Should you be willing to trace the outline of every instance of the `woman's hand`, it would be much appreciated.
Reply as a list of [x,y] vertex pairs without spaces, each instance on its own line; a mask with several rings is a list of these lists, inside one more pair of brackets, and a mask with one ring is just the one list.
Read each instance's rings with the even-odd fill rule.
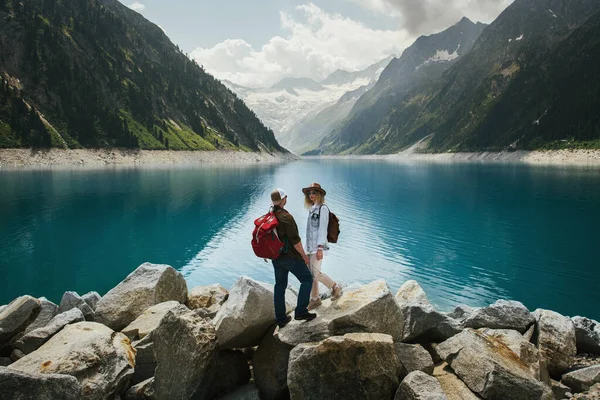
[[321,249],[319,249],[316,254],[317,261],[318,259],[319,261],[323,259],[323,250]]

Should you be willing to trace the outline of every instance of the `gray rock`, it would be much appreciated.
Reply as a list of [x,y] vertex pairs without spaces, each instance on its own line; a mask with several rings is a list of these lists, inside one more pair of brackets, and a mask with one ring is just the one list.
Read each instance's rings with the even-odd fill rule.
[[416,345],[401,343],[395,343],[395,348],[396,354],[403,369],[400,376],[404,376],[415,371],[421,371],[430,375],[433,373],[434,367],[433,359],[427,350],[420,345]]
[[66,291],[61,300],[58,310],[58,314],[64,313],[74,308],[81,310],[83,314],[85,319],[89,321],[93,321],[95,313],[93,309],[88,305],[78,293],[71,291]]
[[0,367],[5,367],[11,364],[12,364],[13,360],[12,360],[8,357],[0,357]]
[[197,316],[191,311],[182,311],[178,308],[167,312],[157,329],[153,331],[154,351],[157,362],[152,388],[156,399],[189,399],[193,394],[195,399],[203,399],[207,397],[208,387],[212,380],[218,355],[216,335],[214,328],[208,321]]
[[401,322],[402,331],[399,340],[407,342],[418,340],[442,341],[461,331],[457,321],[450,316],[436,311],[429,301],[424,291],[416,281],[411,280],[404,283],[398,291],[395,297],[401,311]]
[[320,342],[301,344],[294,348],[290,354],[288,374],[288,385],[292,400],[299,399],[335,399],[388,399],[392,397],[398,385],[397,371],[398,363],[394,350],[392,337],[388,335],[369,333],[353,333],[342,336],[331,337]]
[[462,380],[457,377],[447,363],[445,362],[435,367],[433,374],[440,384],[448,400],[479,400],[480,398],[471,391]]
[[92,291],[81,296],[83,300],[87,303],[90,308],[95,311],[98,302],[100,301],[101,297],[98,292]]
[[9,306],[7,305],[4,305],[0,306],[0,313]]
[[57,315],[58,311],[58,305],[50,301],[44,297],[39,298],[41,307],[38,315],[34,321],[29,325],[27,327],[24,332],[26,334],[31,331],[45,326]]
[[221,397],[217,398],[217,400],[260,400],[259,391],[254,385],[250,383],[239,388],[230,393],[227,394]]
[[552,391],[554,395],[554,398],[560,400],[567,398],[567,393],[571,393],[571,389],[567,386],[558,381],[552,380],[551,383]]
[[13,349],[13,350],[10,355],[10,359],[14,362],[15,362],[24,357],[26,354],[19,349]]
[[585,353],[600,354],[600,323],[594,320],[578,316],[572,318],[576,331],[576,341],[577,351],[580,353]]
[[53,374],[57,373],[74,376],[79,382],[81,386],[81,393],[86,399],[95,400],[105,399],[116,395],[124,389],[133,373],[134,363],[134,352],[127,337],[120,333],[116,333],[106,326],[92,322],[81,322],[66,326],[35,352],[27,355],[9,366],[11,370],[33,373]]
[[27,295],[14,299],[0,314],[0,349],[1,349],[10,343],[12,339],[24,331],[29,324],[33,322],[39,313],[41,308],[41,302],[37,299]]
[[394,400],[447,400],[447,397],[437,379],[421,371],[413,371],[402,381],[395,395]]
[[479,331],[489,336],[491,336],[501,341],[517,355],[529,368],[534,377],[550,386],[551,382],[544,359],[540,355],[538,349],[516,330],[500,329],[493,329],[481,328]]
[[559,376],[566,371],[571,365],[576,354],[576,339],[575,326],[571,319],[549,310],[538,309],[533,313],[536,317],[537,321],[536,335],[537,339],[537,346],[542,356],[546,361],[549,373],[553,376]]
[[600,383],[600,365],[596,365],[568,373],[562,376],[561,382],[573,390],[573,392],[580,393],[589,390],[593,386],[598,383]]
[[262,341],[253,355],[252,360],[255,384],[262,396],[266,399],[280,400],[289,398],[289,390],[287,384],[287,379],[289,356],[293,346],[284,343],[279,339],[278,335],[274,335],[274,331],[275,327],[272,327]]
[[229,393],[246,384],[250,381],[251,374],[249,365],[244,354],[240,351],[236,350],[224,350],[219,352],[218,359],[215,369],[216,371],[208,390],[208,398],[212,398]]
[[135,361],[135,370],[131,381],[135,384],[142,382],[154,376],[157,363],[154,351],[154,343],[152,339],[152,334],[148,334],[142,339],[133,342],[132,347],[136,350]]
[[493,304],[489,306],[475,309],[466,315],[461,321],[462,326],[466,328],[472,328],[509,329],[516,330],[522,333],[526,332],[529,327],[535,322],[535,318],[527,308],[521,303],[517,301],[498,300]]
[[77,308],[73,308],[73,309],[57,315],[45,326],[29,332],[20,338],[14,343],[14,347],[18,348],[25,354],[32,353],[45,343],[53,336],[67,325],[86,320],[81,310]]
[[0,367],[0,400],[54,400],[58,399],[65,400],[78,400],[82,398],[81,389],[78,380],[71,376],[60,374],[35,374],[18,371],[8,368]]
[[536,326],[534,323],[523,335],[523,336],[527,341],[532,342],[534,334],[535,334]]
[[450,366],[455,373],[472,391],[489,400],[500,399],[515,399],[548,400],[552,399],[550,388],[537,380],[530,371],[528,366],[520,360],[516,354],[503,343],[493,337],[469,328],[437,346],[436,351]]
[[363,286],[358,290],[344,293],[338,300],[332,301],[328,299],[316,310],[318,317],[314,320],[308,322],[302,321],[293,321],[278,331],[279,340],[293,346],[303,343],[322,340],[328,337],[343,335],[347,333],[381,333],[390,335],[398,341],[402,335],[402,315],[399,307],[384,280],[379,280]]
[[177,308],[181,308],[182,312],[188,310],[187,307],[176,301],[169,301],[160,303],[150,307],[146,310],[125,328],[121,332],[127,336],[132,340],[138,340],[143,338],[154,330],[159,326],[161,320],[168,311]]
[[153,377],[143,381],[132,386],[125,394],[124,399],[127,400],[144,400],[153,398],[152,385],[154,381]]
[[121,330],[133,321],[147,309],[156,304],[173,300],[184,304],[187,298],[187,286],[183,275],[168,265],[160,265],[144,263],[129,275],[120,283],[101,298],[96,307],[96,320],[115,330]]
[[201,316],[208,318],[213,318],[228,298],[229,296],[229,292],[219,284],[215,284],[207,286],[200,286],[192,288],[188,294],[188,299],[186,305],[192,310],[198,310],[202,313]]
[[[255,346],[260,343],[270,327],[275,322],[273,296],[273,289],[271,285],[256,281],[250,278],[241,276],[231,288],[228,301],[222,306],[212,321],[216,329],[219,345],[221,349],[241,348]],[[286,296],[287,311],[291,311],[296,299],[291,292],[287,291]]]

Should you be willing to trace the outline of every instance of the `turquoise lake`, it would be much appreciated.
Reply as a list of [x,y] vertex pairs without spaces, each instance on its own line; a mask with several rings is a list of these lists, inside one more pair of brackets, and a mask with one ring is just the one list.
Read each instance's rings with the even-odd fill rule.
[[376,160],[304,160],[282,165],[239,167],[226,166],[192,167],[25,170],[0,170],[0,306],[21,295],[45,296],[58,303],[64,291],[73,290],[82,294],[94,289],[103,295],[143,262],[166,263],[183,272],[189,287],[220,283],[228,289],[241,274],[273,283],[272,267],[254,256],[249,243],[254,219],[268,211],[270,190],[279,186],[289,193],[288,207],[304,236],[306,217],[301,189],[316,180],[328,191],[327,202],[340,219],[341,229],[340,241],[327,254],[322,268],[332,277],[348,285],[385,279],[394,293],[408,278],[419,281],[436,307],[447,312],[460,303],[479,307],[501,299],[519,300],[531,309],[548,308],[570,316],[581,315],[600,320],[600,169],[584,169],[491,164],[407,164]]

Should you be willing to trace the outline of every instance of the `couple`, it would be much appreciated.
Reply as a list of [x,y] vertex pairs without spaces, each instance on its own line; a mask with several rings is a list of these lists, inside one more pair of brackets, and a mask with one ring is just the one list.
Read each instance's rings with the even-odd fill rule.
[[291,317],[286,315],[285,294],[288,284],[288,273],[291,272],[301,283],[295,313],[295,320],[313,320],[317,314],[308,312],[322,304],[319,294],[319,281],[331,289],[331,295],[334,300],[341,296],[341,287],[328,276],[320,271],[323,258],[323,252],[328,249],[327,235],[329,218],[329,209],[324,204],[326,192],[318,183],[313,183],[311,186],[303,189],[305,206],[309,209],[306,236],[307,251],[305,253],[295,220],[285,209],[287,202],[287,195],[283,189],[275,189],[271,194],[273,209],[279,223],[277,227],[277,234],[282,242],[286,243],[289,248],[277,259],[273,261],[275,277],[274,302],[277,325],[281,328],[291,321]]

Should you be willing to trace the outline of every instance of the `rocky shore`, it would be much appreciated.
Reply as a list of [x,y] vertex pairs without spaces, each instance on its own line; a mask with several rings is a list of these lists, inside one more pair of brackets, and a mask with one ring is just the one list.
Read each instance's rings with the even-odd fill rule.
[[109,149],[81,149],[71,150],[57,149],[43,150],[21,149],[0,149],[0,167],[33,167],[56,166],[91,166],[120,165],[124,166],[145,165],[165,165],[236,164],[271,163],[293,160],[298,158],[292,154],[262,152],[258,153],[239,151],[164,151]]
[[[59,304],[25,295],[0,308],[0,400],[9,399],[259,399],[424,399],[428,400],[600,399],[600,323],[583,317],[570,318],[549,310],[539,309],[531,312],[520,302],[500,300],[482,309],[459,305],[451,314],[436,311],[417,282],[407,280],[394,296],[382,280],[347,291],[337,300],[326,299],[316,310],[318,317],[310,322],[293,321],[280,330],[274,323],[272,286],[241,276],[229,291],[217,284],[188,290],[184,277],[170,266],[144,263],[102,297],[96,291],[83,295],[67,291]],[[291,315],[297,296],[291,287],[285,296]]]

